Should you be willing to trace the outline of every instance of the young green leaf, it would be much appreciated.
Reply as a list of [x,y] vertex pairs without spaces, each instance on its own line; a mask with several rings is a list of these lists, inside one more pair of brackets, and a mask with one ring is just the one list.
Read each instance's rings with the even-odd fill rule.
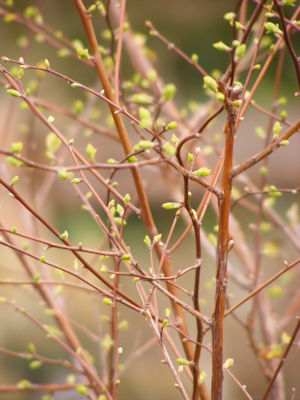
[[88,144],[86,148],[86,152],[90,160],[90,161],[94,162],[95,161],[95,157],[97,150],[91,143],[88,143]]

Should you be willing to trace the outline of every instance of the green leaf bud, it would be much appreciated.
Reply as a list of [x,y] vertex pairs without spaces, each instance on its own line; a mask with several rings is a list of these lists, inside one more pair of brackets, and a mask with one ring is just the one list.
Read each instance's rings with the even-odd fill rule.
[[172,143],[177,147],[177,146],[179,142],[179,138],[173,133],[171,139]]
[[17,387],[24,390],[26,389],[30,389],[32,386],[31,382],[30,382],[27,380],[20,380],[22,381],[18,382]]
[[45,57],[44,62],[45,68],[48,69],[50,68],[50,64],[48,59],[46,58]]
[[124,212],[124,208],[119,204],[117,204],[116,210],[119,215],[122,216],[123,216]]
[[232,43],[233,46],[236,47],[240,45],[240,41],[238,40],[233,40]]
[[89,54],[88,49],[78,48],[76,50],[78,56],[83,59],[88,60],[90,59],[90,55]]
[[287,104],[287,98],[285,96],[281,96],[277,101],[277,105],[280,106]]
[[217,93],[218,89],[218,85],[215,79],[214,79],[210,76],[205,76],[203,79],[204,82],[203,87],[216,93]]
[[95,157],[97,150],[91,143],[88,143],[87,147],[86,148],[86,152],[90,161],[94,162],[95,161]]
[[47,135],[46,140],[46,147],[48,152],[47,154],[52,158],[54,153],[58,150],[62,143],[60,139],[54,132],[51,132]]
[[113,205],[111,208],[110,206],[110,215],[114,216],[115,214],[116,209],[115,208]]
[[228,21],[233,21],[236,15],[234,12],[228,12],[224,15],[224,19]]
[[233,106],[236,107],[240,107],[242,105],[243,101],[240,99],[236,100],[235,99],[232,103]]
[[74,101],[72,108],[73,112],[78,115],[79,114],[83,111],[84,107],[84,104],[82,100],[78,99]]
[[272,226],[269,222],[265,221],[263,221],[259,226],[259,231],[262,233],[267,233],[271,231],[272,227]]
[[280,145],[286,147],[284,146],[288,146],[289,142],[288,140],[282,140],[280,143]]
[[279,121],[276,121],[273,127],[273,135],[276,139],[278,137],[282,129],[282,127]]
[[167,131],[175,129],[177,127],[177,123],[176,121],[172,121],[169,123],[168,124],[166,128]]
[[63,168],[59,170],[58,173],[58,177],[63,180],[68,180],[70,176],[70,173],[64,168]]
[[112,36],[112,34],[110,30],[108,29],[104,29],[103,31],[102,29],[101,35],[103,39],[107,40],[111,40]]
[[271,350],[267,352],[266,357],[266,359],[271,360],[275,358],[277,358],[281,356],[282,352],[282,348],[281,344],[272,344],[271,346]]
[[281,117],[282,121],[285,121],[287,117],[287,112],[284,110],[282,110],[280,114],[280,119]]
[[199,384],[203,384],[205,381],[207,375],[205,371],[202,371],[199,376]]
[[216,100],[219,102],[224,102],[225,98],[225,95],[223,93],[219,92],[217,92],[216,95]]
[[175,95],[177,90],[176,86],[172,83],[168,83],[170,84],[165,85],[162,91],[162,96],[164,100],[164,101],[168,101],[172,99]]
[[82,182],[82,179],[80,178],[73,178],[71,181],[72,184],[78,184]]
[[36,353],[36,348],[34,344],[35,343],[30,342],[27,346],[29,352],[33,354],[34,353]]
[[41,279],[42,278],[41,274],[36,274],[35,276],[34,274],[33,281],[34,283],[38,283]]
[[288,333],[284,331],[284,332],[281,333],[281,340],[282,344],[285,344],[286,345],[290,343],[291,339],[290,335],[288,335]]
[[45,263],[46,263],[46,258],[47,257],[43,256],[40,258],[40,262]]
[[132,101],[137,104],[150,104],[152,103],[152,99],[148,94],[142,93],[137,93],[139,94],[134,94],[131,98]]
[[132,156],[128,157],[127,161],[130,163],[136,163],[137,162],[137,158],[135,156]]
[[144,242],[149,249],[151,246],[151,240],[149,236],[147,235],[145,235]]
[[126,205],[130,202],[131,198],[130,194],[128,193],[126,193],[124,197],[124,204]]
[[64,58],[70,55],[71,55],[71,51],[67,48],[60,48],[57,52],[57,56],[61,58]]
[[157,81],[158,75],[156,70],[152,69],[149,72],[148,70],[147,77],[152,83],[155,83]]
[[283,0],[281,1],[282,5],[287,6],[295,6],[295,4],[296,0]]
[[121,321],[118,325],[118,329],[121,331],[124,331],[128,329],[129,324],[127,320],[125,320]]
[[33,361],[29,364],[29,368],[32,370],[34,370],[40,368],[42,364],[40,361],[36,360],[34,361]]
[[11,153],[15,154],[21,152],[21,151],[23,148],[23,143],[19,141],[20,142],[13,142],[11,145]]
[[164,312],[166,317],[168,318],[171,314],[171,310],[169,308],[165,308]]
[[127,261],[130,260],[131,256],[131,255],[132,254],[128,253],[126,254],[125,254],[121,256],[121,260]]
[[77,385],[75,388],[78,393],[83,396],[86,396],[87,397],[89,393],[88,387],[87,387],[83,385]]
[[124,21],[123,28],[124,33],[125,32],[129,30],[130,28],[130,24],[127,20],[125,23]]
[[176,153],[176,148],[169,142],[165,142],[162,147],[164,152],[167,156],[174,156]]
[[107,305],[111,306],[112,304],[112,300],[110,298],[104,297],[106,298],[102,298],[104,299],[102,300],[105,305]]
[[284,293],[284,291],[282,287],[278,285],[272,285],[268,290],[267,292],[269,297],[274,299],[282,297]]
[[193,63],[198,64],[199,56],[195,53],[193,53],[191,57],[191,59]]
[[177,358],[176,362],[180,365],[190,365],[190,362],[188,360],[181,358]]
[[104,273],[107,272],[107,266],[104,264],[102,264],[100,268],[100,272]]
[[145,150],[151,149],[153,148],[155,144],[152,141],[148,140],[141,140],[138,144],[139,148],[141,148]]
[[167,203],[163,203],[162,206],[165,209],[169,210],[173,209],[177,209],[181,207],[181,203],[171,202],[165,202]]
[[188,160],[190,164],[193,164],[194,160],[194,155],[192,153],[188,153]]
[[278,34],[282,32],[281,31],[278,25],[271,22],[266,22],[264,25],[265,28],[268,33]]
[[267,138],[266,137],[266,133],[264,129],[260,126],[259,126],[255,128],[255,134],[258,138],[263,139]]
[[113,199],[108,203],[108,207],[110,208],[114,206],[115,204],[115,200]]
[[205,167],[203,167],[199,169],[194,171],[193,174],[194,175],[198,177],[204,177],[210,175],[211,171],[212,170]]
[[7,94],[9,94],[10,96],[17,97],[21,97],[22,95],[20,92],[14,89],[8,89],[6,90]]
[[[244,29],[244,27],[239,21],[235,21],[235,27],[237,30],[242,29]],[[232,21],[229,22],[232,27],[234,26],[234,22]]]
[[151,119],[151,114],[147,108],[143,107],[139,107],[138,112],[139,110],[139,116],[141,120],[147,119],[145,120]]
[[223,42],[221,41],[219,41],[215,43],[214,42],[213,46],[216,50],[221,51],[229,52],[231,51],[231,47],[230,47]]
[[244,57],[246,50],[246,44],[242,44],[238,46],[237,47],[235,53],[236,56],[238,60],[239,60]]
[[17,183],[19,182],[19,178],[17,175],[13,177],[11,181],[11,186],[13,186]]
[[274,185],[271,185],[265,189],[270,191],[270,196],[275,197],[279,197],[283,194],[279,191],[278,191],[276,186]]
[[88,11],[89,14],[92,14],[97,8],[95,4],[94,4],[90,6],[87,11]]
[[4,14],[3,21],[6,23],[10,23],[16,20],[17,19],[17,15],[13,13],[9,13],[5,15]]
[[234,359],[232,358],[228,358],[223,365],[224,368],[229,368],[233,366],[234,364]]
[[259,173],[263,176],[267,175],[268,171],[268,168],[266,166],[262,166],[259,171]]
[[69,237],[68,232],[66,229],[60,236],[60,238],[64,240],[68,239],[68,235]]

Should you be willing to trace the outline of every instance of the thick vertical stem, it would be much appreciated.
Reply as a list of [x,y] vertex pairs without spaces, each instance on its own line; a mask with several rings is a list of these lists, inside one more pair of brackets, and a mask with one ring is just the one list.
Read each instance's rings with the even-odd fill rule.
[[225,128],[225,143],[224,164],[222,180],[222,187],[224,195],[220,202],[218,254],[218,260],[216,278],[216,287],[215,308],[212,319],[212,348],[213,352],[212,357],[212,400],[222,400],[223,378],[223,325],[225,306],[227,282],[227,262],[228,256],[229,226],[230,202],[232,183],[232,169],[234,137],[235,113],[229,108],[228,113],[227,122]]

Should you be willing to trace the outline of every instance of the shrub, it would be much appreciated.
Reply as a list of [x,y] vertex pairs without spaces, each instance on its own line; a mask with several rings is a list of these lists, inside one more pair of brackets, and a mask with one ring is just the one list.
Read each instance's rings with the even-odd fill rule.
[[[15,59],[3,53],[0,67],[3,102],[0,184],[3,201],[1,217],[2,287],[1,307],[9,310],[10,317],[4,327],[12,336],[19,335],[21,317],[37,328],[45,340],[25,329],[12,351],[5,342],[0,351],[3,356],[26,360],[31,371],[21,380],[9,386],[10,378],[0,386],[1,393],[47,393],[42,399],[59,398],[61,391],[73,391],[73,396],[105,400],[134,396],[136,385],[145,396],[149,383],[141,382],[137,358],[142,355],[151,385],[150,398],[159,397],[159,373],[165,369],[157,358],[153,376],[146,353],[149,349],[160,349],[160,358],[172,374],[165,385],[172,398],[219,400],[224,398],[224,376],[234,382],[239,398],[295,398],[295,381],[285,380],[283,365],[293,348],[296,352],[295,342],[299,328],[299,290],[296,286],[300,244],[298,198],[299,186],[277,187],[273,181],[276,170],[288,179],[288,160],[293,157],[293,142],[300,128],[300,121],[293,121],[293,97],[299,95],[300,69],[293,41],[299,30],[299,8],[293,8],[295,1],[237,1],[234,10],[223,15],[231,40],[209,43],[225,67],[223,71],[204,68],[205,52],[189,56],[158,31],[150,21],[146,21],[147,33],[199,75],[199,100],[180,110],[176,104],[185,101],[180,89],[161,71],[160,60],[146,45],[144,37],[133,32],[126,13],[126,3],[74,0],[64,6],[65,12],[76,15],[76,30],[81,39],[75,39],[59,30],[43,10],[44,1],[34,6],[8,0],[0,2],[1,21],[26,32],[16,40],[21,49]],[[256,360],[251,362],[251,370],[260,371],[267,381],[255,384],[249,375],[249,349]],[[280,88],[286,70],[293,84]],[[55,1],[46,8],[55,14]],[[283,161],[276,162],[277,154],[283,154]],[[63,372],[64,382],[57,375],[62,368]],[[270,85],[274,87],[272,96],[267,92]],[[8,30],[8,37],[13,39],[14,31]],[[248,351],[239,357],[242,346]],[[143,342],[139,341],[139,328],[142,332]],[[30,342],[25,351],[23,340]],[[125,392],[129,381],[133,387]]]

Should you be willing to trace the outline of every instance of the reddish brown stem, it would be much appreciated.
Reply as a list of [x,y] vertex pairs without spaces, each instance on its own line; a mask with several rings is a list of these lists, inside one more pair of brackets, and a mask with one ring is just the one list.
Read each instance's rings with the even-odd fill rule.
[[212,319],[212,387],[212,393],[211,391],[212,400],[222,400],[223,382],[223,323],[225,308],[227,281],[227,265],[229,237],[229,224],[230,202],[232,183],[232,169],[235,126],[235,122],[236,114],[229,105],[227,121],[225,128],[225,144],[224,163],[222,181],[222,188],[224,193],[224,197],[219,202],[220,213],[219,222],[218,257],[216,279],[216,287],[215,308]]

